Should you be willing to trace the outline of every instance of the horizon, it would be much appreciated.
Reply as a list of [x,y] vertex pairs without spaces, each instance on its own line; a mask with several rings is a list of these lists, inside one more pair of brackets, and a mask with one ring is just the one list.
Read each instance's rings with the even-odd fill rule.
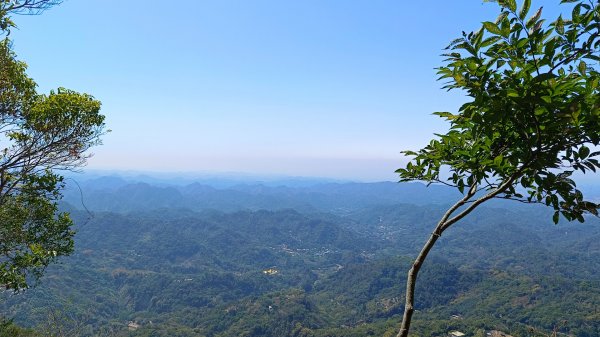
[[[386,180],[350,179],[322,176],[310,176],[260,173],[240,172],[192,171],[166,171],[132,170],[87,169],[77,172],[69,172],[63,175],[67,178],[82,178],[86,181],[107,177],[113,177],[125,180],[130,180],[134,182],[140,179],[147,179],[161,181],[178,181],[186,184],[211,179],[231,182],[252,183],[294,182],[319,183],[336,183],[343,184],[347,183],[368,184],[374,183],[421,184],[426,185],[426,183],[421,181],[401,182],[398,180]],[[600,197],[600,182],[596,179],[583,179],[579,178],[580,186],[585,194],[590,187],[595,197]],[[453,189],[438,183],[433,183],[432,186],[438,186]],[[587,175],[588,178],[593,175]]]
[[163,171],[141,170],[98,169],[87,169],[77,172],[67,172],[63,175],[68,178],[83,178],[84,181],[107,177],[111,177],[134,181],[146,178],[156,180],[166,180],[194,182],[200,180],[217,180],[247,182],[270,182],[285,181],[308,182],[341,183],[376,183],[387,182],[398,183],[398,181],[388,180],[348,179],[324,176],[296,175],[289,175],[278,173],[259,173],[245,172],[223,171]]
[[[28,72],[43,93],[61,86],[93,95],[102,102],[107,128],[113,131],[103,136],[103,145],[91,149],[90,169],[159,171],[242,172],[261,175],[312,176],[367,181],[394,181],[398,176],[393,172],[407,162],[399,151],[420,149],[437,133],[444,133],[448,124],[431,113],[437,111],[454,111],[466,101],[462,93],[442,90],[435,69],[442,61],[443,48],[463,31],[479,30],[482,21],[494,19],[498,12],[497,4],[478,2],[440,3],[400,3],[390,0],[362,3],[306,1],[298,4],[264,0],[250,4],[237,0],[214,3],[185,0],[174,6],[147,6],[141,1],[90,0],[86,1],[65,1],[38,16],[14,16],[18,28],[10,34],[17,57],[29,65]],[[533,1],[532,7],[543,5],[546,17],[558,16],[558,1]]]

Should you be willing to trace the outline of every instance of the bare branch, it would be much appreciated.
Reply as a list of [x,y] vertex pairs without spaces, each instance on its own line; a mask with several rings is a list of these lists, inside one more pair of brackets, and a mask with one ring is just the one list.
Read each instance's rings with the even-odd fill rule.
[[7,12],[12,12],[18,14],[33,15],[37,15],[46,10],[56,5],[60,4],[63,0],[26,0],[22,1],[16,0],[8,1],[8,5],[4,8]]

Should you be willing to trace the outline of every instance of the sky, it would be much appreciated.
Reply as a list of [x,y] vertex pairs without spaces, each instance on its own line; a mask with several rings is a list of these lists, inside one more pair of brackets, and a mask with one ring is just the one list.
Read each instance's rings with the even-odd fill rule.
[[[459,92],[445,92],[436,80],[435,67],[441,65],[443,48],[463,31],[477,30],[483,21],[493,21],[498,13],[498,5],[477,0],[438,1],[362,0],[192,0],[168,1],[66,0],[39,16],[15,16],[18,29],[11,34],[18,57],[29,65],[28,74],[37,81],[41,93],[61,86],[91,94],[101,101],[109,133],[103,137],[103,145],[92,149],[94,155],[87,165],[91,169],[173,172],[230,172],[325,177],[366,181],[397,180],[394,171],[406,162],[399,151],[423,147],[437,133],[444,132],[448,126],[431,112],[454,111],[466,100]],[[550,15],[557,13],[559,1],[533,1],[532,9],[543,5]]]

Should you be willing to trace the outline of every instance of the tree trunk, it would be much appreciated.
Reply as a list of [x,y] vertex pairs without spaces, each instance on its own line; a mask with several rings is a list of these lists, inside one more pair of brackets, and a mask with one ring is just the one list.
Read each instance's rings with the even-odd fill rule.
[[409,330],[414,309],[414,295],[417,276],[419,271],[429,252],[441,234],[441,229],[439,225],[435,232],[431,234],[431,235],[412,265],[408,273],[406,288],[406,295],[405,308],[401,328],[396,337],[407,337]]
[[[520,169],[508,179],[485,195],[473,201],[470,200],[477,192],[477,183],[474,183],[464,197],[449,208],[440,220],[428,240],[425,244],[409,270],[407,279],[405,307],[401,327],[396,337],[408,337],[411,322],[414,311],[414,295],[417,276],[428,254],[438,239],[445,230],[458,221],[470,213],[482,203],[495,197],[499,194],[503,192],[520,176],[522,169]],[[453,217],[452,215],[460,208],[470,202],[472,203]]]
[[408,273],[406,288],[405,308],[402,321],[401,328],[396,337],[407,337],[409,332],[412,316],[414,312],[414,295],[417,276],[428,254],[445,229],[469,213],[482,202],[496,195],[497,191],[489,194],[484,197],[479,199],[457,215],[451,218],[452,214],[467,203],[475,194],[477,190],[477,184],[473,184],[463,198],[450,207],[442,217],[412,265]]

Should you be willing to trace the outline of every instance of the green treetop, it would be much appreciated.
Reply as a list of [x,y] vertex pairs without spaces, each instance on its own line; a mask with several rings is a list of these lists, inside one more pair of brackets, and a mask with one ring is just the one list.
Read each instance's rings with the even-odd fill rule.
[[[18,290],[27,287],[30,282],[38,278],[49,263],[59,256],[71,253],[73,249],[72,222],[67,213],[58,213],[57,204],[61,197],[60,190],[63,186],[63,179],[56,170],[71,170],[83,165],[88,157],[85,153],[90,147],[99,144],[99,138],[104,132],[104,116],[100,114],[100,102],[89,95],[61,88],[46,95],[37,93],[35,82],[27,76],[25,63],[17,60],[8,38],[0,42],[0,284],[8,289]],[[35,13],[52,5],[57,1],[13,1],[1,0],[0,5],[0,31],[7,35],[14,25],[10,19],[9,14],[17,12]]]
[[543,203],[555,209],[553,221],[558,222],[561,215],[568,220],[576,219],[583,222],[585,212],[598,216],[598,205],[585,199],[575,182],[572,173],[594,171],[600,168],[596,148],[600,142],[600,75],[597,68],[600,57],[600,6],[597,1],[562,0],[561,3],[573,3],[570,18],[559,17],[549,24],[543,19],[541,8],[529,15],[531,0],[525,0],[518,9],[515,0],[498,1],[501,13],[494,22],[484,22],[480,31],[465,33],[448,46],[444,65],[437,69],[441,79],[446,81],[444,88],[462,90],[469,99],[456,113],[442,112],[435,113],[448,121],[450,125],[448,133],[439,135],[421,150],[404,152],[413,159],[404,167],[398,170],[402,181],[423,181],[429,183],[440,183],[457,188],[464,197],[451,207],[439,222],[411,268],[407,282],[406,305],[402,327],[398,336],[407,336],[414,307],[414,285],[419,270],[426,256],[444,230],[461,219],[482,203],[493,198],[509,199],[527,203]]

